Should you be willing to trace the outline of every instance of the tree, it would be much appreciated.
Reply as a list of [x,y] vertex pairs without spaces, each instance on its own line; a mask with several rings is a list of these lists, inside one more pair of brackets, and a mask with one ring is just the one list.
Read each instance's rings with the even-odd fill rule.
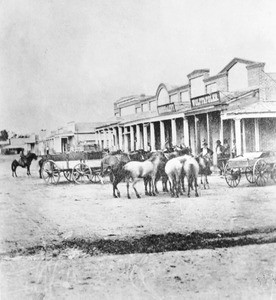
[[0,140],[4,141],[8,140],[8,132],[5,130],[1,130]]

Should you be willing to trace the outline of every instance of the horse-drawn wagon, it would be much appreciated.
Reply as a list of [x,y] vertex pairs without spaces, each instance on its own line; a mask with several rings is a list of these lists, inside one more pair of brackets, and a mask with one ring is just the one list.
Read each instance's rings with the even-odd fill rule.
[[51,184],[57,184],[59,181],[62,173],[69,182],[82,183],[88,183],[90,182],[97,183],[101,181],[100,172],[100,166],[95,166],[96,162],[95,159],[100,159],[101,157],[100,153],[92,152],[71,152],[69,153],[65,153],[50,155],[46,155],[42,157],[42,164],[40,174],[46,183]]
[[225,167],[224,172],[225,179],[227,183],[230,187],[236,187],[240,183],[241,175],[244,174],[249,183],[255,183],[259,186],[264,186],[267,182],[270,177],[276,183],[276,151],[267,151],[263,152],[256,152],[246,153],[242,156],[237,157],[232,159],[229,159]]

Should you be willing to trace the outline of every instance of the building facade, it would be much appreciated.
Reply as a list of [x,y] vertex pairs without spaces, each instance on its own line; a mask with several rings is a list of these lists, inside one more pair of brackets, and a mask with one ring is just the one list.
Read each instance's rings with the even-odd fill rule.
[[98,147],[115,150],[120,149],[127,152],[139,149],[152,150],[164,149],[168,145],[178,145],[183,144],[191,147],[193,153],[197,154],[201,147],[201,142],[204,138],[215,153],[216,141],[227,139],[232,147],[235,141],[238,155],[248,152],[255,151],[276,150],[276,73],[266,73],[264,69],[265,63],[256,62],[238,58],[234,58],[217,74],[210,76],[210,69],[195,70],[187,75],[187,82],[181,86],[173,86],[162,83],[158,86],[154,96],[139,95],[122,98],[114,102],[114,118],[96,128]]
[[102,124],[99,122],[94,122],[90,123],[88,122],[84,123],[69,122],[65,126],[61,127],[54,131],[52,131],[48,134],[45,130],[42,130],[39,135],[39,140],[38,144],[39,154],[43,155],[47,153],[47,150],[50,154],[67,152],[74,151],[97,150],[97,144],[96,133],[95,128]]

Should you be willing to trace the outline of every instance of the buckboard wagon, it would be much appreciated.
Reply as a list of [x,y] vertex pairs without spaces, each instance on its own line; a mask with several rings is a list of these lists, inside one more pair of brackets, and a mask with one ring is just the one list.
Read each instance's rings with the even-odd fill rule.
[[100,174],[100,166],[95,166],[95,159],[101,159],[101,153],[90,152],[71,152],[69,153],[64,153],[51,155],[41,156],[44,161],[42,166],[41,173],[42,177],[46,183],[51,184],[56,184],[59,182],[62,172],[64,176],[69,182],[82,183],[90,183],[88,182],[97,183],[102,181]]
[[255,183],[259,186],[264,186],[267,182],[270,177],[276,183],[276,151],[268,151],[264,152],[256,152],[246,153],[242,156],[237,157],[232,159],[229,159],[225,167],[224,172],[225,179],[227,183],[230,187],[235,187],[239,184],[242,174],[244,174],[249,183]]

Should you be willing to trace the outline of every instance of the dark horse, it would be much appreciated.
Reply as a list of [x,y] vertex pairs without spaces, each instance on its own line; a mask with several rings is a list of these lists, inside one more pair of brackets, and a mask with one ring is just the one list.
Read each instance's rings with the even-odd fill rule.
[[118,183],[122,181],[125,177],[125,173],[123,169],[124,165],[130,161],[140,161],[144,160],[144,154],[142,151],[138,150],[130,153],[116,152],[114,153],[116,154],[108,154],[102,159],[101,164],[101,175],[102,177],[109,173],[110,179],[111,184],[112,182],[113,188],[113,195],[115,198],[120,197],[120,193],[117,187]]
[[34,153],[28,153],[25,158],[25,161],[22,161],[21,159],[19,160],[20,161],[14,160],[11,165],[12,173],[13,178],[15,174],[16,178],[17,177],[16,170],[18,166],[22,167],[23,168],[27,168],[27,175],[31,175],[30,170],[30,166],[33,159],[37,160],[37,155]]

